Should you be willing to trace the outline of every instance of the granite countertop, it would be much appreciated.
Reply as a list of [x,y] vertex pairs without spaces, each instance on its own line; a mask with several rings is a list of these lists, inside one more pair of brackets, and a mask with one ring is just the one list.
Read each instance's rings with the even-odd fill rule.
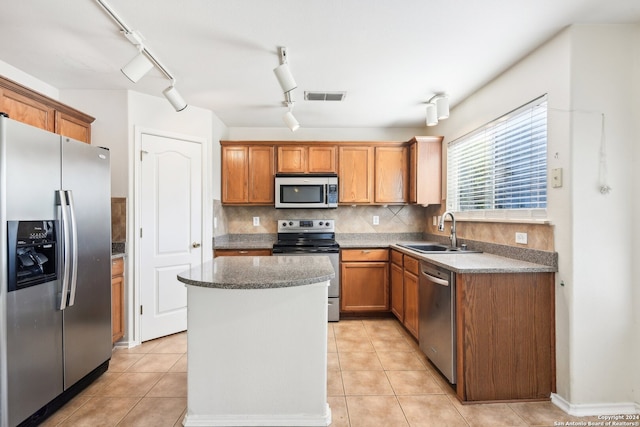
[[263,289],[299,286],[312,284],[329,280],[336,276],[328,256],[306,256],[302,257],[290,256],[245,256],[243,257],[220,257],[184,272],[178,274],[178,280],[189,285],[225,289]]
[[215,244],[214,249],[272,249],[274,241],[264,241],[260,240],[256,241],[246,240],[248,241],[237,241],[217,243]]
[[461,253],[459,252],[424,254],[393,244],[391,247],[396,250],[447,269],[456,273],[524,273],[553,272],[558,271],[556,267],[505,257],[488,253]]

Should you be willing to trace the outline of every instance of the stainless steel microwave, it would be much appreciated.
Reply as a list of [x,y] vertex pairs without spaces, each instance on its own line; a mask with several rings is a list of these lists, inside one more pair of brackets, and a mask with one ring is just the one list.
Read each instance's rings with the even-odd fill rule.
[[275,180],[275,208],[293,208],[316,209],[337,208],[338,204],[338,179],[337,175],[297,174],[277,174]]

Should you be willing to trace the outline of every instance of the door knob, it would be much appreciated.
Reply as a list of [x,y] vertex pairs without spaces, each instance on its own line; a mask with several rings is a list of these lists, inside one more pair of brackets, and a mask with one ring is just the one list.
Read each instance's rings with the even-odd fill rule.
[[198,248],[202,245],[200,243],[194,242],[192,244],[192,248]]

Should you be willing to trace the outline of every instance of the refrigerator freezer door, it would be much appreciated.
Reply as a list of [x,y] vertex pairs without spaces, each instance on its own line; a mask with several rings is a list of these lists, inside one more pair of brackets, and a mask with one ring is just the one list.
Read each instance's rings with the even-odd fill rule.
[[60,287],[59,281],[50,282],[7,293],[7,244],[6,237],[8,220],[53,220],[57,218],[55,191],[60,187],[60,136],[4,118],[0,118],[0,151],[2,155],[2,177],[0,192],[2,239],[0,246],[2,289],[0,295],[4,300],[0,306],[7,309],[0,316],[5,316],[0,322],[6,324],[6,334],[0,333],[0,360],[6,360],[6,364],[1,363],[3,384],[6,380],[6,398],[1,396],[0,424],[6,422],[14,426],[57,396],[63,391],[62,368],[62,313],[55,308]]
[[64,338],[65,390],[111,357],[111,229],[110,206],[110,159],[108,150],[92,146],[63,137],[62,150],[62,189],[72,194],[77,232],[77,248],[72,249],[77,259],[77,272],[75,294],[70,296],[69,304],[64,311]]

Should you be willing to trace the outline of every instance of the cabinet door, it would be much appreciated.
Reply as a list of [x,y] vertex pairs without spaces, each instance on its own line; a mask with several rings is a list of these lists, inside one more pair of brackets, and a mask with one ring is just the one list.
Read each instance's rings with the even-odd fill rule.
[[245,146],[229,146],[227,147],[222,147],[222,176],[221,180],[222,186],[222,203],[247,203],[249,199],[248,188],[249,147]]
[[387,311],[389,308],[389,288],[388,284],[389,276],[389,267],[387,262],[343,262],[341,266],[341,295],[340,299],[342,311]]
[[420,137],[421,140],[413,139],[410,147],[409,160],[410,175],[409,184],[410,185],[409,198],[410,203],[414,203],[423,205],[436,204],[440,204],[442,200],[442,137]]
[[403,274],[403,270],[402,266],[391,262],[390,271],[391,302],[391,310],[400,322],[404,322],[404,295]]
[[10,118],[45,130],[53,132],[55,125],[55,112],[53,107],[44,104],[20,94],[16,93],[5,88],[0,87],[0,111],[8,114]]
[[112,327],[112,343],[114,343],[124,336],[124,278],[123,274],[124,266],[124,260],[120,258],[112,261],[111,299],[112,299],[111,309]]
[[252,204],[275,204],[274,193],[274,171],[275,167],[274,146],[253,146],[249,148],[249,163],[248,176],[249,190],[248,202]]
[[307,147],[299,146],[279,146],[277,153],[277,169],[278,173],[303,173],[307,171]]
[[356,147],[339,147],[339,203],[373,203],[374,151],[374,147],[369,147],[360,146]]
[[406,147],[376,147],[375,152],[375,195],[374,199],[376,203],[406,203],[408,200],[408,160]]
[[418,283],[418,276],[405,269],[403,277],[404,293],[404,318],[403,323],[406,328],[417,340],[418,338],[419,319],[418,306],[419,302],[418,297],[419,288]]
[[308,167],[307,169],[309,173],[337,173],[336,162],[336,146],[308,146]]
[[73,139],[87,143],[90,143],[90,124],[58,111],[55,112],[55,132],[61,135],[69,137]]

